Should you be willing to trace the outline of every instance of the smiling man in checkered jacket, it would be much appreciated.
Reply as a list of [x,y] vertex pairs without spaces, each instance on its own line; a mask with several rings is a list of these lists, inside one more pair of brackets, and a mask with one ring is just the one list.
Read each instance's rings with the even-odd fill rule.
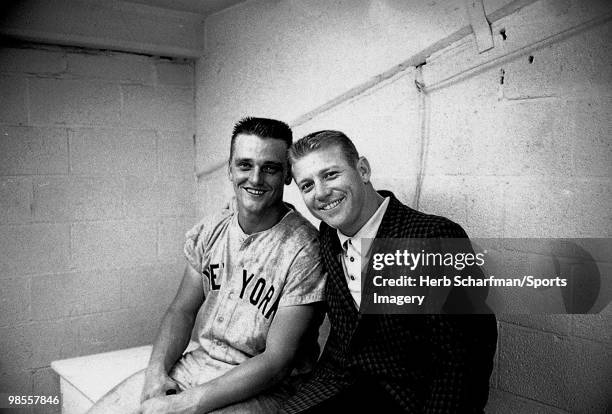
[[329,275],[325,292],[331,329],[327,343],[311,380],[302,385],[294,396],[284,403],[282,411],[286,413],[370,412],[391,413],[482,413],[487,401],[489,379],[492,369],[497,337],[496,321],[494,315],[376,315],[361,313],[361,239],[381,238],[468,238],[460,226],[445,218],[422,213],[405,206],[390,193],[375,191],[370,180],[371,169],[367,160],[359,156],[352,142],[341,132],[327,130],[313,133],[296,142],[289,151],[294,179],[310,212],[322,221],[320,228],[321,253],[323,268]]

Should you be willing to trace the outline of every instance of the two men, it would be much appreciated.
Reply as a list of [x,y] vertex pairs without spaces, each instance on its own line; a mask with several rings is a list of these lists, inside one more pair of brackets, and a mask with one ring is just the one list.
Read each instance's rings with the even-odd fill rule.
[[[294,178],[309,210],[323,221],[320,230],[320,253],[315,231],[303,218],[282,203],[283,185],[290,181],[286,152],[292,139],[289,127],[277,121],[249,118],[237,123],[232,138],[229,173],[236,197],[236,207],[217,219],[201,223],[189,232],[185,251],[189,263],[182,284],[163,321],[149,365],[134,389],[143,388],[141,413],[205,413],[224,407],[223,413],[274,413],[284,399],[282,411],[315,413],[346,412],[480,413],[486,402],[497,332],[494,317],[378,315],[361,314],[361,239],[376,238],[432,238],[467,237],[461,227],[447,219],[417,212],[399,202],[391,193],[376,192],[370,181],[371,167],[345,135],[336,131],[319,131],[299,140],[290,150]],[[303,384],[292,397],[294,381],[283,380],[290,372],[308,372],[317,356],[316,336],[319,321],[314,303],[323,300],[323,271],[329,274],[325,291],[331,328],[325,349],[310,380]],[[181,357],[198,312],[200,323],[197,329],[199,348]]]
[[341,132],[328,130],[313,133],[296,142],[290,150],[293,176],[307,207],[314,216],[322,220],[320,230],[321,260],[328,277],[325,292],[331,326],[329,337],[312,379],[301,387],[296,394],[284,404],[283,411],[287,413],[305,412],[310,414],[336,412],[482,413],[488,397],[488,381],[492,368],[497,336],[495,317],[491,315],[371,315],[360,313],[362,256],[362,239],[385,238],[468,238],[461,227],[447,219],[418,212],[402,204],[390,192],[376,192],[370,180],[371,170],[367,159],[360,157],[351,141]]
[[[316,228],[282,201],[284,185],[291,182],[286,153],[292,141],[292,132],[286,124],[276,120],[246,117],[234,126],[231,143],[229,173],[235,196],[235,206],[214,219],[203,221],[188,232],[185,252],[188,262],[181,285],[161,324],[147,369],[124,383],[94,407],[91,413],[207,413],[213,411],[221,413],[270,413],[276,411],[281,401],[288,397],[301,374],[311,371],[319,352],[317,337],[322,314],[316,304],[323,300],[324,280],[321,270]],[[196,322],[197,348],[183,355]]]

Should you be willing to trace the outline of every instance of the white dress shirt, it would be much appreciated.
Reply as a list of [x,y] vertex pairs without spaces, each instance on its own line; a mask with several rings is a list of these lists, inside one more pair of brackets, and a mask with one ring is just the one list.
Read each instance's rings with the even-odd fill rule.
[[343,251],[341,259],[349,290],[354,300],[357,309],[359,309],[361,300],[362,280],[362,266],[368,263],[362,264],[362,252],[365,252],[365,256],[368,256],[372,240],[370,240],[375,238],[389,203],[390,198],[386,197],[377,210],[357,233],[351,237],[345,235],[338,230],[337,232]]

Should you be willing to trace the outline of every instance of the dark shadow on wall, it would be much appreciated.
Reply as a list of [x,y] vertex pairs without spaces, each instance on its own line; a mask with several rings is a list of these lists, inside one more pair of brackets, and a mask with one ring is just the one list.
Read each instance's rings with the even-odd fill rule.
[[556,273],[561,276],[567,278],[567,286],[560,288],[567,314],[577,314],[598,313],[610,303],[610,292],[604,292],[607,296],[594,307],[601,292],[601,274],[597,263],[591,254],[581,246],[569,240],[559,239],[550,242],[550,253]]
[[[483,294],[487,295],[484,299],[494,313],[553,315],[551,314],[598,314],[608,306],[612,300],[612,264],[609,259],[612,248],[611,240],[606,238],[558,239],[511,238],[509,239],[478,239],[472,242],[476,252],[487,252],[487,264],[481,267],[487,278],[495,278],[496,287],[480,291],[469,288],[471,295],[481,299]],[[540,283],[537,287],[526,282],[526,277]],[[503,279],[516,284],[502,285]],[[525,285],[516,285],[521,279]],[[560,286],[557,282],[565,284]]]

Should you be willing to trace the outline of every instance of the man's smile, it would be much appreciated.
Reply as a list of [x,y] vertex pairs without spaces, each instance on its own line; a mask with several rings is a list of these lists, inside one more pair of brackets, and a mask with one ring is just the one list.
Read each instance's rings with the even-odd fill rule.
[[266,190],[259,189],[247,187],[243,187],[244,190],[248,193],[255,196],[259,196],[263,195],[266,191]]
[[328,211],[333,209],[335,208],[346,199],[343,197],[323,205],[320,208],[320,210]]

